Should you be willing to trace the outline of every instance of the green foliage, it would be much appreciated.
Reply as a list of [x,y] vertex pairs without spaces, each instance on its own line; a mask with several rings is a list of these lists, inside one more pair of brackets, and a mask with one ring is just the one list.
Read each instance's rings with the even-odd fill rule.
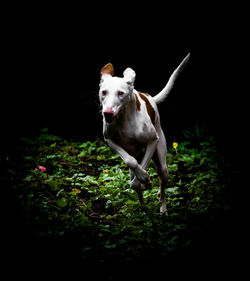
[[[144,192],[145,205],[140,205],[135,191],[130,188],[128,169],[118,156],[107,147],[98,141],[82,143],[64,140],[58,137],[48,134],[48,130],[43,130],[36,139],[24,139],[18,148],[22,155],[15,167],[18,188],[16,188],[22,207],[25,211],[25,223],[39,227],[39,236],[60,236],[74,233],[79,241],[78,245],[82,260],[91,259],[103,260],[107,261],[118,256],[120,260],[130,261],[135,258],[142,259],[159,254],[163,256],[191,247],[195,242],[192,236],[199,236],[202,230],[192,219],[198,215],[207,222],[212,218],[216,212],[226,212],[230,210],[231,199],[224,176],[223,161],[218,154],[212,136],[207,139],[197,129],[194,134],[199,135],[194,146],[191,140],[193,135],[189,132],[185,132],[186,137],[178,146],[178,152],[170,145],[167,155],[169,174],[169,183],[166,189],[169,217],[159,215],[159,203],[157,199],[157,194],[159,187],[159,181],[152,162],[148,169],[152,182],[152,189]],[[46,167],[46,173],[35,169],[40,165]]]

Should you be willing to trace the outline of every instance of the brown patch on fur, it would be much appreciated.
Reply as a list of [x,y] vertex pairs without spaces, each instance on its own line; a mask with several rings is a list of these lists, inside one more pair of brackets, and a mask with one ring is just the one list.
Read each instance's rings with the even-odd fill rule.
[[104,74],[110,74],[112,77],[114,74],[114,68],[112,64],[110,63],[107,64],[102,68],[100,72],[100,76],[102,76]]
[[147,97],[146,98],[146,94],[140,93],[139,92],[140,97],[145,101],[148,114],[150,116],[152,124],[155,125],[155,112]]
[[135,93],[136,101],[136,106],[138,111],[140,111],[140,108],[141,104],[139,100],[137,95]]

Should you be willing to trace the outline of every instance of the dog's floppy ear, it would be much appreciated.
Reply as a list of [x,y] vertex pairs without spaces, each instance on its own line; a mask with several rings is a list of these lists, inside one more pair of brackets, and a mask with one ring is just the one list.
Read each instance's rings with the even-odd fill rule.
[[104,74],[108,74],[112,76],[114,75],[114,68],[112,64],[110,63],[107,64],[101,69],[100,74],[101,79]]
[[133,84],[135,80],[136,75],[134,70],[130,68],[127,68],[123,73],[124,79],[129,85],[133,85]]

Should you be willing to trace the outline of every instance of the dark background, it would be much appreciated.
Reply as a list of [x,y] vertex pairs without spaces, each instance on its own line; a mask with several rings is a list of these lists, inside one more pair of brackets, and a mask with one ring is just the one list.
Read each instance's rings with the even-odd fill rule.
[[242,126],[245,115],[241,92],[235,89],[233,83],[235,79],[233,66],[235,57],[232,47],[233,40],[231,27],[226,20],[211,13],[207,18],[203,11],[181,10],[173,10],[172,18],[169,7],[156,9],[147,6],[145,10],[134,10],[129,5],[110,12],[109,7],[87,7],[76,12],[68,11],[66,6],[49,9],[35,9],[33,13],[18,13],[18,17],[6,24],[10,28],[7,33],[4,76],[6,87],[3,93],[2,115],[3,136],[8,145],[21,136],[34,134],[43,127],[48,127],[51,132],[62,136],[87,140],[102,136],[102,120],[98,98],[99,71],[108,62],[114,63],[115,75],[121,76],[126,67],[132,67],[136,72],[135,89],[155,95],[165,86],[171,74],[187,54],[191,53],[190,62],[177,81],[168,99],[159,106],[162,126],[169,140],[177,139],[182,130],[192,128],[197,124],[204,124],[216,137],[222,147],[230,147],[242,133]]

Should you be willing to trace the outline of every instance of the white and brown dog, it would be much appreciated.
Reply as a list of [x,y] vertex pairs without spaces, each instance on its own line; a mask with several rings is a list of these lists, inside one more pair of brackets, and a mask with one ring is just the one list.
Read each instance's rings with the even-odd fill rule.
[[160,180],[160,189],[158,195],[161,203],[160,212],[167,214],[165,187],[166,187],[168,178],[168,173],[166,161],[166,140],[160,124],[160,118],[157,105],[165,100],[179,74],[188,62],[190,54],[188,54],[171,76],[167,84],[160,93],[153,97],[145,93],[141,93],[134,89],[135,73],[131,68],[127,68],[124,72],[122,78],[118,77],[114,77],[114,69],[111,63],[107,64],[102,68],[100,73],[101,77],[99,95],[100,102],[102,106],[103,124],[103,132],[105,140],[110,147],[118,154],[129,167],[131,180],[130,186],[138,193],[140,202],[143,203],[143,196],[142,192],[146,189],[151,188],[151,181],[148,173],[146,170],[151,159],[153,160]]

